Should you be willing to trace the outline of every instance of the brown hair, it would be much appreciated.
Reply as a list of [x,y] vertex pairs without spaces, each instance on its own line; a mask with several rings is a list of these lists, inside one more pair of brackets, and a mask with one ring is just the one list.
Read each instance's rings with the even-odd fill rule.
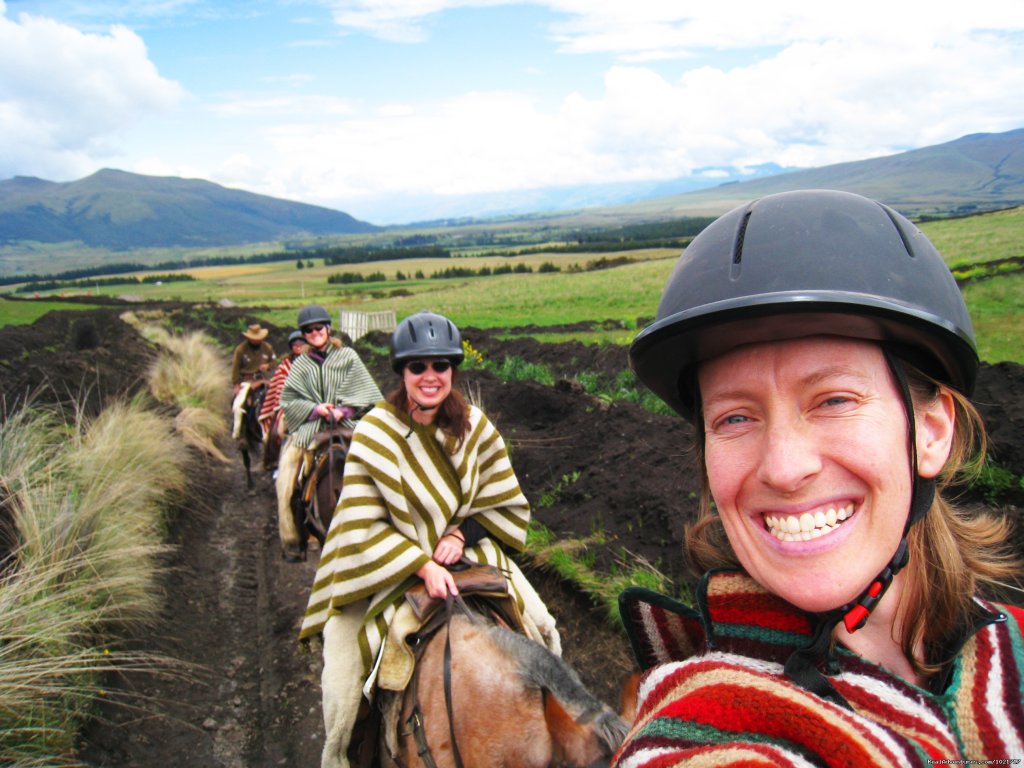
[[[458,368],[453,366],[452,371],[452,386],[451,391],[439,407],[435,423],[449,439],[445,441],[446,448],[451,455],[458,451],[469,430],[469,407],[463,395],[456,387]],[[399,412],[407,415],[408,403],[408,394],[403,377],[397,387],[387,394],[386,401],[395,407]]]
[[[925,517],[912,527],[908,536],[909,557],[894,636],[899,638],[903,652],[919,675],[926,676],[938,671],[949,659],[935,657],[947,640],[962,631],[972,612],[973,597],[981,589],[999,590],[1020,575],[1021,563],[1009,545],[1010,523],[1006,516],[998,517],[991,512],[967,513],[945,500],[943,493],[955,480],[975,478],[983,465],[988,440],[980,414],[970,401],[957,391],[943,387],[955,400],[955,429],[949,458],[936,481],[936,498]],[[686,549],[692,569],[700,573],[721,566],[741,567],[712,503],[704,458],[702,418],[697,410],[695,449],[701,472],[702,488],[698,520],[686,529]],[[937,397],[941,384],[906,365],[907,376],[914,403],[923,403]],[[926,660],[918,659],[913,652],[919,641],[925,647]]]

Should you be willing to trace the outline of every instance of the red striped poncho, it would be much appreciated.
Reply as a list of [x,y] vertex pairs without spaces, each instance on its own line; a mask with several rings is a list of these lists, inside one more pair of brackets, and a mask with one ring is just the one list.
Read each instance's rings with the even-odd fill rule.
[[1024,645],[1021,633],[1022,609],[978,601],[980,630],[969,632],[949,671],[948,683],[941,692],[927,691],[841,648],[836,655],[838,673],[828,679],[852,707],[851,711],[800,688],[783,674],[783,664],[793,650],[806,642],[811,632],[811,617],[764,590],[744,573],[729,571],[709,574],[702,583],[696,611],[650,591],[629,589],[619,601],[635,654],[647,671],[640,688],[637,718],[613,765],[623,768],[661,768],[665,766],[842,766],[850,768],[869,766],[929,766],[941,763],[990,762],[1024,758]]
[[[283,358],[275,369],[267,388],[258,419],[267,426],[280,407],[280,396],[293,361],[294,357],[288,355]],[[264,426],[265,432],[268,427]]]

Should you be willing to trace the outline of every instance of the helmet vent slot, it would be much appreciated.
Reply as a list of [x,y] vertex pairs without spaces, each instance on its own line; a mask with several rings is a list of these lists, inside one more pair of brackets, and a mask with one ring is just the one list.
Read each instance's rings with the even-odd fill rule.
[[910,258],[914,258],[915,254],[914,249],[908,239],[909,235],[900,224],[899,220],[895,216],[894,211],[885,206],[881,206],[897,231],[906,252]]
[[745,213],[738,227],[734,244],[732,256],[732,262],[731,277],[736,278],[739,274],[739,268],[742,262],[743,249],[747,228],[753,211],[748,209]]

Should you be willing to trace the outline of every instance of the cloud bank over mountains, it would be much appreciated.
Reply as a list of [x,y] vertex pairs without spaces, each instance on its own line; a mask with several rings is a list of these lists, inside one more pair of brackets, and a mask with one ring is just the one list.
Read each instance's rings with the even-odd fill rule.
[[82,7],[67,0],[0,2],[0,179],[22,174],[67,181],[108,166],[148,174],[206,178],[231,187],[341,209],[378,224],[396,221],[388,200],[403,200],[402,220],[430,218],[459,199],[469,214],[473,197],[557,187],[741,175],[761,166],[814,167],[940,143],[969,133],[1006,131],[1024,124],[1024,3],[986,0],[951,8],[923,2],[867,2],[841,7],[798,0],[685,4],[667,0],[546,0],[523,4],[494,0],[286,0],[224,5],[210,1],[103,3]]

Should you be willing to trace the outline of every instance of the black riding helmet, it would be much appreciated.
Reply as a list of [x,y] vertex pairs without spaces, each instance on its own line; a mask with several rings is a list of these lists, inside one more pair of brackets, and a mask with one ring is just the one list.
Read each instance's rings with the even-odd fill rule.
[[785,664],[785,673],[805,689],[850,707],[819,671],[820,660],[829,654],[831,631],[842,620],[850,633],[862,627],[908,558],[907,539],[911,526],[927,512],[934,496],[934,482],[918,477],[912,400],[900,360],[906,360],[928,375],[970,396],[979,366],[972,326],[962,295],[938,251],[912,223],[888,207],[850,192],[807,190],[770,195],[730,211],[701,232],[683,252],[666,284],[655,322],[637,336],[630,348],[631,363],[639,378],[688,421],[700,420],[696,373],[698,364],[746,344],[799,338],[814,335],[835,335],[880,343],[901,392],[907,417],[912,485],[911,500],[901,542],[887,565],[855,601],[818,615],[810,643],[794,652]]
[[827,190],[805,190],[770,195],[727,212],[701,232],[684,251],[667,282],[654,323],[637,335],[630,348],[630,361],[639,379],[688,420],[693,420],[695,365],[745,344],[826,334],[876,341],[926,373],[970,396],[979,366],[972,325],[959,289],[938,251],[912,223],[886,206],[853,193]]
[[400,374],[406,361],[426,357],[442,357],[448,359],[454,366],[458,366],[464,358],[464,352],[458,328],[444,316],[425,310],[402,319],[394,331],[391,342],[391,362],[393,370]]
[[300,330],[305,328],[310,325],[321,323],[330,326],[332,322],[330,314],[323,306],[316,304],[310,304],[302,307],[299,311],[297,319],[297,325]]

